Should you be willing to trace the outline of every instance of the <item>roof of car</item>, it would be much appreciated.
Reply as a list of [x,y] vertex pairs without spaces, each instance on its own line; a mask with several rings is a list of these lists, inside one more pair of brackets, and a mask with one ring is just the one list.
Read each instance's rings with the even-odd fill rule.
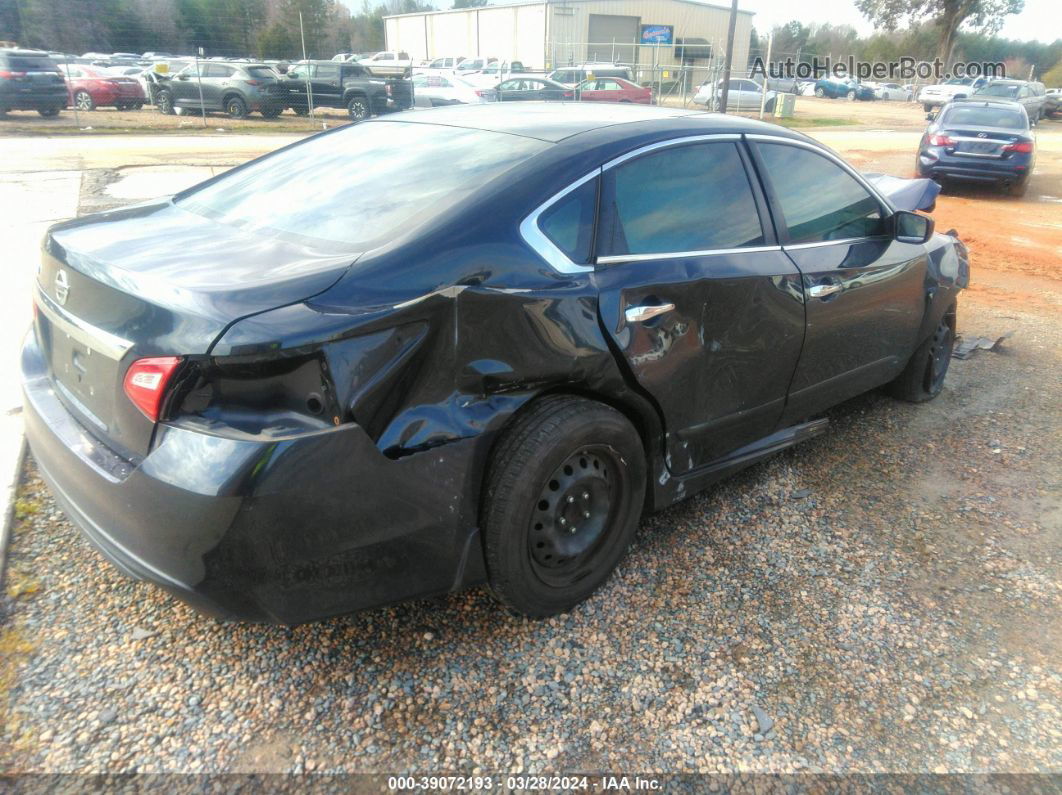
[[636,123],[686,118],[703,120],[705,134],[716,132],[728,133],[778,131],[776,126],[732,115],[647,105],[601,103],[521,102],[516,106],[512,103],[491,103],[450,106],[379,118],[373,122],[398,121],[459,127],[520,135],[555,143],[575,135],[604,128]]
[[9,55],[23,57],[49,57],[49,53],[46,51],[33,49],[13,48],[0,48],[0,55]]
[[959,103],[965,105],[976,105],[984,107],[991,107],[1005,109],[1023,109],[1024,107],[1020,102],[1004,99],[999,99],[985,100],[978,97],[963,97],[952,100],[952,103]]

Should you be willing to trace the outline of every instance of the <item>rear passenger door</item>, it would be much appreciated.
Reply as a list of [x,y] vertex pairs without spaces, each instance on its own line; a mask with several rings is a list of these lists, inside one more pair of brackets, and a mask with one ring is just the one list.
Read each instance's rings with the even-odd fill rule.
[[804,310],[798,270],[776,244],[759,186],[750,178],[751,164],[738,136],[722,135],[655,144],[606,166],[601,177],[601,200],[595,258],[601,320],[637,382],[659,406],[666,423],[669,468],[676,474],[700,467],[772,432],[782,414],[787,388],[799,355],[804,332]]
[[317,64],[311,82],[315,104],[330,107],[341,107],[342,91],[340,76],[340,64]]
[[784,422],[794,422],[893,379],[902,369],[915,346],[926,303],[925,282],[928,259],[924,245],[898,242],[890,232],[889,209],[842,163],[815,149],[780,139],[755,141],[753,149],[782,239],[783,249],[800,271],[806,300],[807,330],[800,361],[792,381]]

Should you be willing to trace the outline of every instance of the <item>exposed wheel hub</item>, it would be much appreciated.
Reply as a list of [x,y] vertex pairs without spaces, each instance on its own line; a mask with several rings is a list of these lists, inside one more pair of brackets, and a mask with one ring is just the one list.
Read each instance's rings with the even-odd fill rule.
[[555,470],[543,486],[532,515],[529,544],[532,560],[539,568],[555,571],[577,567],[582,557],[595,546],[607,527],[612,506],[608,457],[589,450],[575,452]]

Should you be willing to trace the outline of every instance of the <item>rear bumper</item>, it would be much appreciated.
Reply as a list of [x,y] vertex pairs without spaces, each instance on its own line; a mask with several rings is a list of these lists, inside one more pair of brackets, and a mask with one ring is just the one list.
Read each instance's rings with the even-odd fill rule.
[[484,580],[484,566],[474,518],[478,480],[472,477],[475,439],[464,440],[395,460],[384,457],[361,429],[354,425],[287,439],[226,438],[160,424],[154,448],[141,463],[122,461],[82,427],[55,394],[32,330],[23,348],[21,360],[26,434],[40,473],[71,520],[106,558],[128,575],[155,583],[208,615],[228,619],[294,624],[408,599],[451,591]]
[[1033,168],[1027,157],[1019,160],[996,160],[985,158],[961,157],[944,155],[940,157],[932,152],[923,151],[919,155],[919,168],[924,175],[934,179],[947,179],[990,184],[1013,183],[1026,179]]
[[67,91],[64,84],[56,89],[40,90],[14,90],[9,87],[4,90],[0,90],[0,107],[15,110],[38,110],[58,107],[63,108],[68,105]]

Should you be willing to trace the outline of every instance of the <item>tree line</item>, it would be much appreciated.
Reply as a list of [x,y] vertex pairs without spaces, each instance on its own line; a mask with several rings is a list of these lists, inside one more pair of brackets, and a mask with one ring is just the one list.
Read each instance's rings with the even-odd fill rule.
[[[790,55],[797,62],[811,63],[813,58],[829,56],[835,59],[851,56],[859,61],[876,62],[894,62],[905,56],[928,61],[941,56],[941,37],[938,24],[934,22],[916,22],[903,29],[877,32],[869,36],[860,36],[851,26],[824,24],[805,24],[795,20],[773,28],[772,60],[781,60]],[[1026,79],[1031,66],[1037,79],[1042,79],[1056,65],[1062,70],[1062,38],[1046,44],[1035,41],[1019,41],[975,31],[955,33],[949,62],[965,61],[1005,63],[1008,76]],[[752,54],[765,56],[766,35],[752,34]],[[1052,77],[1055,83],[1062,83],[1062,73]],[[947,64],[949,59],[941,58]]]

